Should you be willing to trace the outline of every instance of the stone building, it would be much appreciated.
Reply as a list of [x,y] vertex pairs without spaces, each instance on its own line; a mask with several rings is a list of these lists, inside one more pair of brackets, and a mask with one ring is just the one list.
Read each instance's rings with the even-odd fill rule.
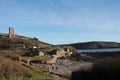
[[14,27],[10,27],[9,30],[9,38],[14,38],[15,37],[14,32]]

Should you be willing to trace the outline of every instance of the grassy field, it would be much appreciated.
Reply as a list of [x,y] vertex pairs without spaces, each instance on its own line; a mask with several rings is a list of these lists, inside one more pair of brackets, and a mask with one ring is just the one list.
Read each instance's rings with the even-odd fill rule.
[[23,56],[22,55],[21,60],[26,60],[24,61],[29,60],[31,61],[36,60],[42,60],[46,61],[52,58],[45,56],[39,56],[33,57]]
[[30,72],[32,72],[33,76],[32,78],[28,79],[25,80],[53,80],[53,76],[48,72],[41,71],[30,67],[28,65],[27,67]]
[[[53,79],[52,75],[48,72],[43,71],[35,69],[29,66],[26,66],[28,69],[33,75],[34,76],[29,79],[24,79],[27,80],[53,80]],[[39,61],[44,60],[45,61],[51,59],[51,58],[45,56],[41,56],[31,57],[23,56],[25,57],[21,57],[21,60],[25,60],[25,61],[29,60],[30,61],[35,61],[33,60],[37,61],[35,60]]]

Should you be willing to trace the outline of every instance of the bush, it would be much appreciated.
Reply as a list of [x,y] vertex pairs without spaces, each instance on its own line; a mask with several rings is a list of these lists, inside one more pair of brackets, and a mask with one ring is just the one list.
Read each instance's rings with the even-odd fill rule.
[[118,58],[107,58],[102,60],[98,62],[97,62],[94,64],[92,69],[90,70],[83,70],[77,71],[72,73],[72,80],[80,80],[78,79],[83,80],[120,80],[120,59]]

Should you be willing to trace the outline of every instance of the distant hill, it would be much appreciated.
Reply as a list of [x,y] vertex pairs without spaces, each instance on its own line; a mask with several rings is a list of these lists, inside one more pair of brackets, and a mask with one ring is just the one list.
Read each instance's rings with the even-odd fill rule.
[[66,46],[72,46],[76,48],[77,49],[95,49],[108,48],[120,48],[120,43],[116,42],[105,42],[99,41],[96,41],[92,42],[88,42],[82,43],[78,43],[63,45]]

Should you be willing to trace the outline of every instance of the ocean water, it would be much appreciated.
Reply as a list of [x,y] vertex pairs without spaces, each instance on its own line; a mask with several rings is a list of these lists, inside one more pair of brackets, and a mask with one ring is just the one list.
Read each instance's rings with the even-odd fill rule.
[[81,49],[77,50],[78,53],[87,52],[115,52],[120,51],[120,48],[109,48],[105,49]]

